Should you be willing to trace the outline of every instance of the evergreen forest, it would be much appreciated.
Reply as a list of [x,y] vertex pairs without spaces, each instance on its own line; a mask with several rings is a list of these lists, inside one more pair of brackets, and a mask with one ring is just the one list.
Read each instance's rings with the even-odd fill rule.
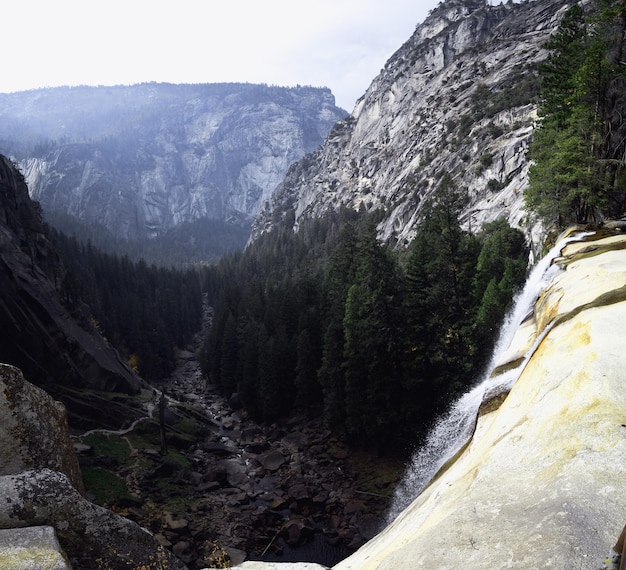
[[623,1],[599,0],[591,12],[587,14],[578,3],[568,10],[547,46],[550,54],[540,67],[541,91],[539,106],[539,126],[536,130],[530,156],[534,164],[530,173],[530,183],[525,195],[528,208],[548,226],[564,227],[572,223],[597,223],[607,216],[622,216],[626,206],[626,126],[624,122],[626,107],[626,63],[624,53],[624,38],[626,31],[626,8]]
[[377,241],[376,215],[345,210],[307,223],[297,234],[279,227],[261,237],[240,254],[229,255],[211,270],[209,300],[217,308],[214,323],[206,339],[204,365],[210,379],[224,395],[238,394],[247,410],[257,421],[270,423],[294,413],[321,416],[335,433],[343,435],[353,445],[376,451],[406,452],[405,445],[424,433],[451,399],[468,389],[485,365],[500,324],[513,295],[525,279],[528,253],[523,234],[501,220],[488,225],[476,236],[460,230],[459,216],[467,198],[444,174],[408,251],[399,253]]
[[[214,325],[206,340],[204,366],[210,378],[224,394],[238,393],[247,409],[259,421],[271,422],[295,411],[323,416],[328,426],[354,444],[374,449],[403,451],[403,442],[419,440],[442,410],[476,380],[485,365],[506,310],[526,275],[528,253],[522,233],[501,221],[485,226],[477,235],[462,231],[458,219],[467,197],[444,172],[435,193],[426,207],[415,238],[406,251],[393,250],[376,241],[377,214],[342,211],[301,225],[297,234],[276,227],[239,254],[228,256],[211,271],[209,298],[217,309]],[[540,67],[539,120],[529,157],[533,162],[526,204],[530,216],[540,219],[546,228],[562,229],[571,223],[588,223],[623,214],[626,195],[626,128],[623,122],[626,92],[623,45],[626,17],[623,2],[600,0],[588,14],[578,4],[570,9],[547,46],[549,56]]]
[[203,313],[201,274],[195,270],[168,269],[148,264],[144,261],[132,262],[128,256],[104,253],[89,243],[85,244],[56,230],[50,230],[50,237],[60,253],[66,269],[59,287],[63,301],[70,310],[80,303],[87,303],[99,330],[129,363],[138,374],[149,381],[158,381],[167,377],[176,366],[175,347],[185,347],[200,328]]

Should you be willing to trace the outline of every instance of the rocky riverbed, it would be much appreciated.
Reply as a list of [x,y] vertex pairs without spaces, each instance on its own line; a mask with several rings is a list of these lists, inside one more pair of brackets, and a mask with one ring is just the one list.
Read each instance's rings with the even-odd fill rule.
[[[202,375],[196,354],[191,348],[178,352],[179,364],[173,376],[154,390],[144,390],[136,405],[147,411],[145,419],[124,430],[114,431],[101,430],[75,436],[86,487],[95,500],[135,520],[156,534],[161,543],[170,549],[192,569],[238,563],[246,559],[308,561],[331,565],[352,552],[378,531],[402,468],[398,461],[374,458],[365,453],[354,451],[324,428],[320,420],[293,417],[275,425],[258,425],[250,420],[233,397],[228,401],[217,395]],[[165,406],[160,408],[161,394],[165,395]]]

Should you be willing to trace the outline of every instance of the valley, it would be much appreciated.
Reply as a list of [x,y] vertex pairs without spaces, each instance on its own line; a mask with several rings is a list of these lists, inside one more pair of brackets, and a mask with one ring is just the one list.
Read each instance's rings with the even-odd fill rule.
[[[331,566],[350,554],[379,531],[403,468],[403,462],[392,457],[375,458],[368,452],[354,450],[332,435],[319,420],[296,415],[271,425],[260,425],[252,421],[236,401],[220,397],[202,374],[197,357],[199,335],[195,344],[177,352],[178,365],[170,377],[150,390],[145,388],[135,401],[146,414],[122,430],[91,430],[73,435],[87,491],[97,503],[110,508],[154,532],[158,540],[193,570],[227,561],[234,566],[245,559],[273,561],[307,560]],[[158,406],[163,393],[167,402],[163,412],[166,449],[162,448]]]
[[[337,569],[489,568],[594,567],[622,524],[625,414],[618,333],[624,304],[626,181],[625,2],[443,0],[389,59],[348,117],[327,88],[232,84],[143,83],[131,86],[54,88],[0,95],[0,377],[1,442],[10,456],[0,477],[0,528],[48,527],[74,570],[241,568],[273,568],[273,562],[308,561]],[[514,322],[505,319],[524,284],[534,286]],[[555,243],[574,231],[583,231],[580,243]],[[502,328],[507,332],[504,351],[493,349]],[[530,269],[552,266],[539,281]]]

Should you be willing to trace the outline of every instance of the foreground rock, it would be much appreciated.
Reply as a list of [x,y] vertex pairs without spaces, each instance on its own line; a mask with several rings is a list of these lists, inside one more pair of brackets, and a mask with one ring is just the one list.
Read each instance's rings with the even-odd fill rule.
[[0,528],[13,528],[48,525],[54,527],[63,548],[69,557],[74,570],[91,569],[100,561],[103,567],[121,568],[126,567],[139,568],[143,565],[148,568],[159,559],[166,568],[185,570],[185,565],[159,544],[152,535],[135,523],[84,499],[73,487],[65,475],[45,468],[0,477]]
[[[174,570],[184,570],[187,566],[159,543],[153,535],[134,522],[87,500],[81,493],[83,486],[81,475],[69,435],[65,410],[46,393],[26,381],[19,370],[11,366],[0,364],[0,444],[3,455],[0,470],[0,529],[13,530],[8,537],[5,530],[4,540],[12,540],[11,551],[4,549],[0,552],[0,568],[39,568],[64,569],[68,567],[63,552],[68,556],[73,570],[91,570],[95,567],[110,568],[152,568],[155,563]],[[36,555],[39,550],[52,565],[44,566],[44,559]],[[33,559],[32,566],[22,566],[23,561]]]
[[59,543],[53,528],[49,526],[0,530],[0,568],[14,570],[63,570],[72,570],[69,562]]
[[82,491],[83,485],[79,465],[69,436],[66,411],[63,405],[53,400],[47,393],[26,381],[20,370],[11,366],[0,364],[0,448],[2,452],[2,461],[0,465],[0,475],[14,474],[23,471],[44,466],[66,474],[75,488]]
[[623,486],[626,457],[626,395],[623,385],[623,372],[626,365],[622,331],[626,316],[626,236],[617,235],[566,247],[562,261],[565,271],[559,273],[536,304],[534,313],[519,330],[507,357],[513,360],[553,324],[500,409],[481,416],[471,443],[455,462],[442,474],[386,529],[356,553],[334,567],[338,570],[401,569],[426,568],[450,569],[537,568],[599,568],[603,556],[623,528],[626,499]]

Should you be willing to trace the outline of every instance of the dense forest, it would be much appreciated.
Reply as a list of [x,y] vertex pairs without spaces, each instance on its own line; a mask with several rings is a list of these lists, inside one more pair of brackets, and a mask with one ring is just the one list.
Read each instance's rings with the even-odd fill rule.
[[178,270],[148,265],[145,261],[133,262],[126,256],[103,253],[90,243],[82,244],[74,237],[69,237],[55,230],[50,230],[51,238],[61,255],[66,269],[59,285],[63,301],[69,309],[81,302],[87,303],[100,331],[140,375],[148,381],[162,380],[171,373],[175,365],[175,347],[185,347],[195,332],[200,329],[202,316],[202,289],[201,276],[197,270]]
[[153,265],[182,269],[204,264],[216,264],[222,256],[229,252],[239,251],[244,248],[250,233],[249,222],[215,220],[204,218],[180,224],[153,238],[126,239],[115,235],[102,225],[83,222],[73,216],[61,214],[57,212],[46,212],[45,218],[47,223],[66,236],[74,236],[79,243],[90,243],[99,251],[120,257],[126,256],[135,263],[141,260]]
[[569,9],[548,45],[549,56],[539,70],[541,79],[540,122],[529,157],[535,162],[530,174],[530,184],[525,194],[528,207],[548,225],[563,227],[571,223],[599,222],[604,216],[619,216],[624,214],[626,194],[626,126],[624,122],[626,107],[626,62],[624,58],[624,38],[626,31],[626,7],[623,0],[599,0],[594,10],[587,15],[578,4]]
[[[249,412],[260,421],[270,422],[295,411],[324,416],[328,426],[354,443],[377,449],[397,449],[426,431],[442,408],[474,381],[485,363],[511,297],[526,277],[527,252],[523,235],[503,222],[488,225],[475,235],[460,230],[459,215],[466,202],[463,194],[443,172],[438,188],[425,211],[415,239],[406,251],[394,251],[376,241],[376,215],[343,211],[305,224],[297,234],[277,229],[259,239],[242,254],[228,256],[212,270],[210,300],[219,310],[205,346],[205,369],[211,380],[226,394],[238,392]],[[577,5],[570,9],[547,47],[550,54],[540,69],[539,122],[531,152],[531,183],[525,195],[529,213],[540,218],[547,227],[563,227],[572,222],[591,222],[607,215],[622,215],[626,196],[624,104],[626,93],[623,42],[626,19],[623,2],[602,0],[589,15]]]
[[447,176],[443,176],[410,250],[397,254],[376,239],[376,215],[344,211],[311,222],[296,234],[278,228],[256,241],[242,254],[228,256],[212,270],[210,300],[219,309],[205,345],[205,371],[224,394],[238,393],[249,412],[259,421],[272,422],[294,412],[324,417],[328,426],[354,444],[373,449],[403,451],[407,441],[414,442],[448,402],[474,382],[488,356],[499,325],[515,291],[525,279],[528,254],[523,234],[502,222],[493,223],[475,235],[462,231],[458,219],[466,199]]
[[[328,427],[352,443],[369,449],[405,452],[405,443],[418,441],[444,407],[476,380],[485,364],[508,305],[526,277],[528,250],[523,234],[501,220],[487,225],[476,234],[461,230],[459,218],[468,196],[443,172],[424,212],[414,240],[406,250],[392,248],[377,241],[378,213],[345,209],[305,223],[294,233],[289,219],[241,251],[228,253],[216,264],[188,271],[159,268],[86,245],[57,232],[54,239],[70,269],[61,286],[69,306],[80,297],[89,303],[104,334],[149,381],[165,377],[174,367],[174,347],[184,345],[199,327],[203,292],[215,309],[214,323],[204,342],[202,361],[210,383],[227,396],[237,393],[247,411],[258,421],[270,423],[295,413],[324,418]],[[540,69],[539,122],[529,156],[533,162],[526,198],[528,210],[548,227],[562,227],[572,222],[588,222],[623,213],[626,194],[626,128],[623,121],[626,93],[626,67],[622,58],[626,15],[623,2],[602,0],[590,15],[577,6],[570,9],[547,46],[550,54]]]

